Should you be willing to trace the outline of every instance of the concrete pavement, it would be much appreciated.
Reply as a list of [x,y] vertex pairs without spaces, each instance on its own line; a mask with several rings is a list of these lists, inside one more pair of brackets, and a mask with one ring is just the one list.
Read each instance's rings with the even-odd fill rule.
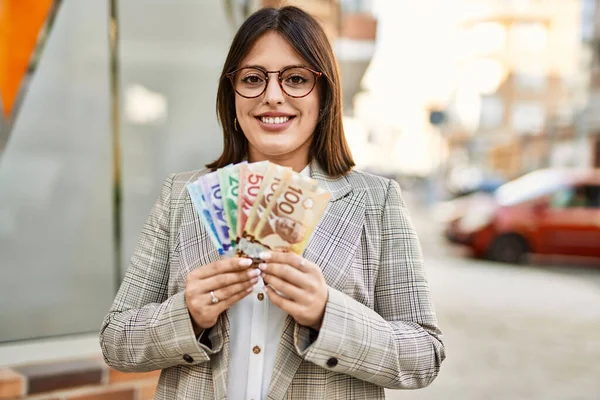
[[526,266],[503,265],[465,257],[461,250],[448,246],[441,237],[439,224],[431,220],[431,212],[418,204],[418,197],[406,192],[405,196],[423,245],[429,282],[447,348],[447,358],[437,379],[430,387],[415,391],[388,391],[388,397],[393,400],[397,399],[526,400],[600,400],[600,269],[538,264]]

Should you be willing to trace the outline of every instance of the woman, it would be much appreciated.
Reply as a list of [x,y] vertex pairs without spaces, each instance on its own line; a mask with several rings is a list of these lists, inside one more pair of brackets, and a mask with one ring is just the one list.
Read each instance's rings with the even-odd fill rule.
[[[303,255],[276,252],[261,254],[260,269],[252,268],[249,258],[221,259],[196,214],[185,187],[207,170],[169,176],[144,228],[126,276],[102,328],[100,339],[106,363],[120,371],[162,370],[156,395],[160,399],[226,398],[233,399],[384,399],[384,388],[411,389],[427,386],[437,375],[445,354],[423,269],[420,247],[396,182],[352,170],[354,164],[343,134],[340,83],[333,52],[321,27],[312,17],[295,7],[263,9],[250,16],[235,36],[223,69],[217,96],[217,113],[224,130],[224,153],[207,168],[214,169],[245,160],[252,162],[268,160],[311,176],[333,196]],[[259,282],[259,272],[268,288]]]

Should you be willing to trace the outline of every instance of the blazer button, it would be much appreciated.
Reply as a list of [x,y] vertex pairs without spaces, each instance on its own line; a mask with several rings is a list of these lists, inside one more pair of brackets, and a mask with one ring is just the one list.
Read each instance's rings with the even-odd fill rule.
[[332,357],[328,359],[326,364],[327,364],[328,367],[333,368],[336,366],[337,366],[338,362],[337,358]]
[[183,360],[187,362],[188,363],[193,363],[194,361],[194,360],[190,355],[186,354],[184,355],[183,356]]

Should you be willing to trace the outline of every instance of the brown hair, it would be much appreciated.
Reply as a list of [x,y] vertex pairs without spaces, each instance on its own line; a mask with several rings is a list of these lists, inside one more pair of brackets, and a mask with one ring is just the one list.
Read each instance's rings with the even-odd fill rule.
[[213,169],[221,168],[231,163],[239,163],[248,156],[248,142],[241,129],[236,130],[234,119],[236,115],[235,104],[235,92],[226,74],[238,68],[257,40],[264,34],[271,31],[278,33],[315,69],[324,74],[318,81],[320,93],[320,113],[309,151],[311,159],[315,159],[329,176],[336,177],[347,174],[355,164],[345,137],[342,120],[341,89],[339,72],[333,51],[324,31],[317,21],[311,16],[297,7],[289,6],[281,8],[263,8],[254,13],[242,24],[234,38],[222,70],[217,93],[217,116],[223,129],[224,149],[220,157],[206,167]]

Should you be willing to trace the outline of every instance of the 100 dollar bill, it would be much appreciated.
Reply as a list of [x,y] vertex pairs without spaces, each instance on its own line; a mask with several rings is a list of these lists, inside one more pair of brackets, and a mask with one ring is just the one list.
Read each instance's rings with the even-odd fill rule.
[[294,173],[292,178],[280,193],[272,201],[267,211],[261,218],[256,229],[255,240],[270,250],[283,251],[289,251],[300,255],[304,251],[313,232],[321,218],[332,194],[318,187],[317,181]]

